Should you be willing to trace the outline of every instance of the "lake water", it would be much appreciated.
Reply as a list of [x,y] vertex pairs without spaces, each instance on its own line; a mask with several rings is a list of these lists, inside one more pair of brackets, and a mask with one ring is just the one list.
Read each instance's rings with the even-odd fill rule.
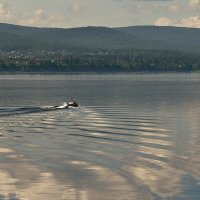
[[[200,74],[112,74],[104,75],[91,74],[87,75],[0,75],[0,200],[130,200],[200,200]],[[44,110],[48,106],[61,105],[71,97],[76,98],[81,107],[69,109]]]

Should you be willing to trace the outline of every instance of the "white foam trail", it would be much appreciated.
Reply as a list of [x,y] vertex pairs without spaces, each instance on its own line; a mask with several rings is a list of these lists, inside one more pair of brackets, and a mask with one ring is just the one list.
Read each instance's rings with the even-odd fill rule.
[[63,105],[57,107],[57,108],[62,109],[67,107],[69,105],[65,102],[64,101]]

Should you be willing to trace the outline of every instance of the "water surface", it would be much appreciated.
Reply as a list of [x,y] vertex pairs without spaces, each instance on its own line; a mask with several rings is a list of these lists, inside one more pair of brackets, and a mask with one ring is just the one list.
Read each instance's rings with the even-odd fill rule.
[[[28,200],[32,199],[49,200],[136,200],[183,200],[187,199],[198,200],[200,195],[200,125],[199,121],[200,115],[200,74],[112,74],[104,75],[91,74],[87,75],[0,75],[0,200]],[[80,108],[64,109],[44,109],[50,106],[62,105],[69,97],[76,98],[80,104]]]

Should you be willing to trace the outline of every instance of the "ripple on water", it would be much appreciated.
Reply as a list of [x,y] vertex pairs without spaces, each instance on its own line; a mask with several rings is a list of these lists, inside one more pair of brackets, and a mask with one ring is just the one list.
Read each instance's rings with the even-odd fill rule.
[[[5,154],[12,164],[6,163],[4,167],[0,166],[0,183],[5,185],[1,194],[7,199],[11,193],[21,200],[31,199],[46,199],[100,200],[104,199],[109,200],[132,200],[143,199],[145,200],[154,199],[154,195],[164,199],[168,199],[181,193],[183,189],[180,185],[181,179],[184,173],[183,169],[176,168],[172,163],[175,158],[174,153],[174,134],[157,115],[142,115],[139,113],[134,113],[129,107],[82,107],[77,110],[71,111],[57,111],[42,113],[37,113],[10,117],[5,120],[1,129],[10,139],[5,141],[8,147],[0,148],[0,154]],[[23,137],[23,145],[21,141],[14,141],[13,137]],[[15,151],[10,148],[13,144],[16,146]],[[23,169],[24,173],[22,177],[19,172]],[[13,166],[17,166],[20,170],[16,170]]]

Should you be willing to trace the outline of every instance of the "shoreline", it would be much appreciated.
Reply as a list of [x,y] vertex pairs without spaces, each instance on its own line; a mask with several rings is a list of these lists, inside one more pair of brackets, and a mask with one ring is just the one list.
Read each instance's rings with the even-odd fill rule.
[[86,74],[90,75],[95,74],[95,75],[100,74],[98,75],[115,74],[149,74],[199,74],[200,72],[200,70],[196,71],[110,71],[96,72],[92,71],[78,72],[0,72],[0,76],[3,75],[82,75]]

